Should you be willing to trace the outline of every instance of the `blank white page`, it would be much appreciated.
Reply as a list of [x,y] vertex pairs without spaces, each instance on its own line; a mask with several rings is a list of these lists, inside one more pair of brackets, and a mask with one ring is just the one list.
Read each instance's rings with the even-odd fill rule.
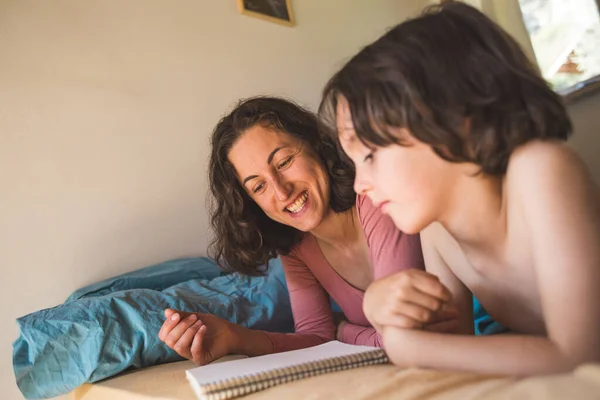
[[308,348],[292,351],[256,357],[216,363],[191,369],[187,371],[188,379],[197,382],[199,386],[216,382],[231,378],[242,377],[248,375],[296,365],[330,358],[355,354],[376,350],[376,347],[351,345],[336,341],[332,341],[324,344]]

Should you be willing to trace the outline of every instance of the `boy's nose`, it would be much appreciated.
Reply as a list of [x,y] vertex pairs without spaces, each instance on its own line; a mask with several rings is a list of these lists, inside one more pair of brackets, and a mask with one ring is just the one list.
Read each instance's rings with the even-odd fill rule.
[[369,183],[360,175],[359,175],[357,171],[355,178],[354,185],[354,189],[356,193],[361,195],[365,195],[370,191],[373,189],[372,185]]

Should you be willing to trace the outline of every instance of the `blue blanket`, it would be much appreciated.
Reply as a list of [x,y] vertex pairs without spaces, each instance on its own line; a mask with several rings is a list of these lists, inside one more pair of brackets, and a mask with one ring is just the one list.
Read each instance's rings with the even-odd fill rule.
[[[112,278],[76,291],[62,305],[32,313],[17,319],[21,334],[14,344],[13,363],[18,386],[27,399],[49,398],[67,393],[85,382],[96,382],[128,369],[181,360],[179,356],[158,339],[157,334],[164,320],[163,309],[168,308],[212,313],[230,321],[252,328],[278,332],[293,332],[293,322],[288,293],[280,260],[271,260],[268,275],[264,278],[247,278],[235,274],[225,275],[212,260],[205,257],[170,261]],[[490,334],[506,331],[500,325],[494,322],[475,299],[474,304],[476,334]]]
[[499,323],[493,320],[484,308],[474,296],[473,299],[474,323],[475,335],[489,335],[507,333],[510,331]]
[[180,360],[179,356],[158,339],[157,334],[164,320],[163,309],[168,308],[212,313],[230,321],[252,328],[281,332],[293,332],[293,320],[282,267],[278,260],[272,260],[267,278],[247,278],[236,274],[224,275],[213,261],[207,258],[193,258],[166,262],[107,280],[76,291],[62,305],[32,313],[17,319],[21,334],[14,344],[13,365],[18,386],[26,399],[49,398],[67,393],[85,382],[94,382],[114,375],[124,370]]

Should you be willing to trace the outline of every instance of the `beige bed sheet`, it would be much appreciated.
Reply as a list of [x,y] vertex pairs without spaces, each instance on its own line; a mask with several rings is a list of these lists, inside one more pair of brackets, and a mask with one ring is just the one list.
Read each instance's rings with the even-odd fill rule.
[[[444,372],[418,369],[400,369],[390,365],[379,365],[323,375],[275,387],[265,391],[246,396],[243,400],[267,400],[284,399],[288,400],[320,399],[333,400],[394,399],[419,400],[423,399],[446,400],[491,399],[600,399],[600,364],[583,365],[572,373],[553,376],[528,378],[519,380],[506,377]],[[83,385],[70,394],[72,400],[195,400],[196,398],[185,377],[185,370],[194,366],[191,362],[185,361],[176,363],[152,367],[118,376],[100,383]]]

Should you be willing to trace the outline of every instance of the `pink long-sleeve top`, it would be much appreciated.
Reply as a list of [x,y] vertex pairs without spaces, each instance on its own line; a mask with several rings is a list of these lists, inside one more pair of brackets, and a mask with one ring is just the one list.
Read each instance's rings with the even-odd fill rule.
[[[382,347],[382,341],[380,336],[367,320],[362,308],[364,292],[345,281],[332,267],[324,257],[313,235],[307,233],[288,255],[281,257],[289,291],[296,332],[292,334],[266,333],[272,341],[274,353],[318,345],[336,338],[336,328],[331,307],[330,296],[339,305],[348,321],[342,328],[341,341],[346,343]],[[356,203],[359,220],[367,241],[374,279],[378,279],[399,271],[411,268],[425,269],[419,235],[406,235],[397,229],[390,217],[381,213],[366,196],[358,196]]]

